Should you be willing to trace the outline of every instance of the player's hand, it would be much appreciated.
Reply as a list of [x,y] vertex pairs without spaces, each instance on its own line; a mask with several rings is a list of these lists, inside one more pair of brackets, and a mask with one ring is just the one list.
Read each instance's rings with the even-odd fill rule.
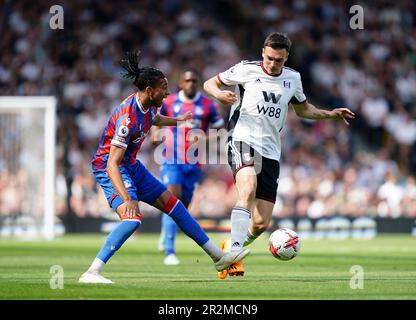
[[121,214],[123,217],[132,218],[139,214],[139,210],[138,201],[130,199],[130,200],[125,201],[124,203],[120,205]]
[[237,97],[235,93],[227,90],[221,90],[216,97],[222,104],[226,105],[230,105],[234,104],[237,100]]
[[191,111],[188,111],[182,115],[178,117],[177,116],[177,121],[185,121],[191,119],[192,117],[193,116]]
[[332,110],[332,117],[330,118],[337,119],[342,119],[348,126],[349,124],[348,119],[354,119],[355,117],[355,115],[350,109],[346,108],[337,108]]

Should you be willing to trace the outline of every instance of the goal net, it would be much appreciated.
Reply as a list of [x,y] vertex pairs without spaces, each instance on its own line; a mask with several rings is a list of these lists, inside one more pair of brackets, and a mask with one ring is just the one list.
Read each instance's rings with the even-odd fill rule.
[[0,98],[0,233],[0,237],[39,238],[52,239],[54,235],[55,214],[54,210],[55,188],[55,119],[56,101],[55,97],[19,97],[9,96]]

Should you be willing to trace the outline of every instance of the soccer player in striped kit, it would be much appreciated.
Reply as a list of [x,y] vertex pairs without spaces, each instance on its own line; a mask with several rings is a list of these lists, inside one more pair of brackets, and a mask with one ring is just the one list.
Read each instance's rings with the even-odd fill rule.
[[229,265],[242,259],[250,253],[245,249],[225,255],[208,237],[197,222],[190,215],[183,204],[160,182],[150,173],[136,157],[141,145],[152,125],[163,126],[173,126],[192,117],[190,111],[179,117],[168,117],[160,115],[157,110],[168,95],[168,82],[164,74],[159,70],[149,67],[139,68],[137,54],[129,54],[120,62],[125,71],[124,76],[131,79],[138,90],[125,99],[112,113],[102,135],[98,149],[92,161],[92,171],[104,192],[110,207],[117,212],[121,222],[108,236],[103,246],[89,268],[79,279],[79,283],[102,283],[109,284],[114,283],[100,274],[107,262],[123,244],[139,227],[141,223],[141,215],[139,209],[139,201],[143,201],[155,207],[171,217],[176,222],[183,232],[195,241],[212,259],[217,270],[227,269]]

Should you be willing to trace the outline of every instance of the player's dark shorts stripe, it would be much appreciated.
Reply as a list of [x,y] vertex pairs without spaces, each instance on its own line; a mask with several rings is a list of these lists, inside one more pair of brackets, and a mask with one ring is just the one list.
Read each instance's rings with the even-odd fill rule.
[[234,144],[234,142],[232,138],[230,138],[228,144],[229,147],[235,164],[236,166],[236,170],[242,167],[243,163],[242,164],[241,156],[239,152]]

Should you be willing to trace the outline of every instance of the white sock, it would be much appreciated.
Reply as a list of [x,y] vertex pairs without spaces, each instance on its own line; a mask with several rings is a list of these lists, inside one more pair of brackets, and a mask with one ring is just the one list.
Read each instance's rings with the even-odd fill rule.
[[214,262],[216,262],[221,259],[221,257],[225,254],[210,240],[208,240],[202,247],[207,254],[211,257]]
[[98,258],[95,258],[88,270],[88,271],[92,272],[101,273],[102,270],[105,264],[103,261]]
[[231,247],[230,251],[238,251],[242,249],[245,240],[247,235],[247,231],[249,227],[250,219],[251,216],[250,211],[245,208],[239,207],[234,207],[231,214]]

